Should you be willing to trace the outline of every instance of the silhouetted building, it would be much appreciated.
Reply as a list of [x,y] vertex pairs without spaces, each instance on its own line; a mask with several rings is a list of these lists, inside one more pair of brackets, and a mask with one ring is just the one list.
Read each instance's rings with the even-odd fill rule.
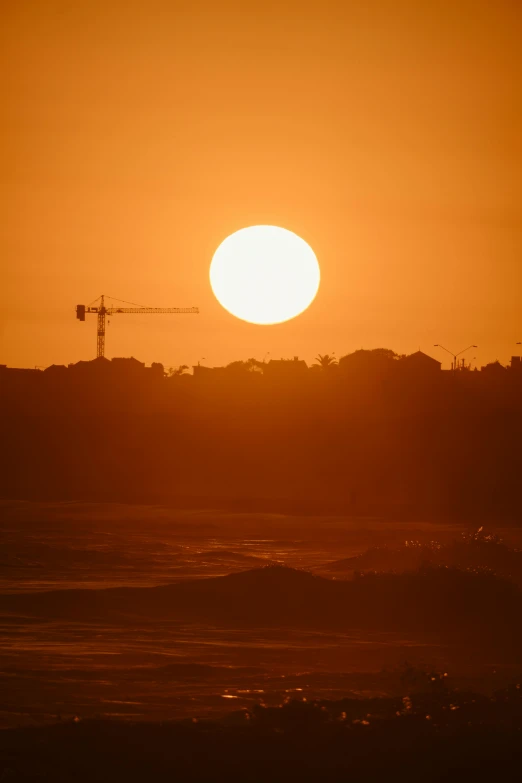
[[68,372],[68,368],[64,365],[59,365],[53,364],[43,370],[46,377],[53,376],[64,376]]
[[302,377],[307,373],[308,368],[306,362],[296,356],[292,359],[271,360],[264,366],[264,375],[270,378],[281,378],[279,379]]
[[0,372],[2,373],[3,377],[12,379],[16,377],[19,378],[21,377],[28,378],[37,376],[41,374],[41,370],[37,369],[19,368],[12,368],[5,365],[0,365]]
[[221,366],[219,367],[209,367],[197,364],[199,365],[193,366],[193,372],[194,378],[201,380],[211,380],[216,378],[224,376],[226,368]]
[[441,369],[441,363],[432,357],[419,350],[412,354],[402,358],[397,362],[400,369],[407,372],[418,375],[430,375],[434,373],[439,373]]
[[133,357],[126,358],[120,357],[116,357],[110,360],[105,357],[98,357],[94,359],[87,361],[82,360],[76,363],[68,365],[68,370],[75,376],[80,374],[86,378],[102,377],[116,379],[116,378],[132,380],[144,377],[145,372],[160,374],[163,378],[163,365],[159,364],[160,372],[156,369],[146,368],[144,362],[141,362]]
[[143,373],[145,367],[145,363],[141,362],[133,357],[125,358],[116,357],[111,360],[111,365],[114,370],[120,374],[124,374],[128,376],[135,376]]
[[382,348],[369,350],[365,349],[359,349],[350,354],[340,357],[338,366],[341,374],[353,376],[355,375],[379,377],[387,375],[392,369],[396,363],[397,355],[393,350]]
[[75,372],[89,373],[89,374],[106,371],[109,369],[111,363],[106,357],[98,357],[92,360],[81,360],[75,363],[68,364],[68,369]]
[[507,368],[504,366],[498,361],[493,362],[481,367],[481,372],[490,376],[502,377],[507,372]]

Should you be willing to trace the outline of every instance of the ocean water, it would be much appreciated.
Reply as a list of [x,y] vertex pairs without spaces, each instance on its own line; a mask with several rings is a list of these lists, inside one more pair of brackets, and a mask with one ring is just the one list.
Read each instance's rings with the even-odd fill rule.
[[[9,610],[0,615],[0,727],[97,716],[155,720],[202,717],[239,710],[256,702],[279,704],[290,698],[334,698],[349,695],[381,695],[402,693],[404,670],[413,665],[422,669],[450,670],[459,681],[488,688],[510,680],[517,668],[516,662],[491,660],[485,653],[454,648],[431,635],[360,631],[339,633],[289,628],[232,628],[149,619],[141,615],[119,622],[74,616],[64,621]],[[353,519],[174,511],[166,508],[89,504],[4,503],[1,507],[0,542],[0,593],[7,595],[79,589],[102,591],[113,586],[146,588],[188,580],[215,577],[277,563],[325,574],[323,567],[336,559],[354,556],[376,543],[394,545],[408,539],[448,539],[458,532],[454,526]]]

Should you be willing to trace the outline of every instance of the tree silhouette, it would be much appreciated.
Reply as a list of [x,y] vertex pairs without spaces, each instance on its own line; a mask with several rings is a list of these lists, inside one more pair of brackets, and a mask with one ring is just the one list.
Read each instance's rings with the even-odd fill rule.
[[263,363],[254,358],[250,358],[245,361],[234,361],[226,366],[226,370],[235,373],[263,373],[264,367]]
[[332,355],[327,354],[323,355],[319,355],[315,359],[315,366],[317,366],[324,370],[327,370],[333,366],[337,365],[337,359]]
[[167,376],[170,377],[174,377],[182,375],[186,373],[189,369],[190,368],[186,365],[181,365],[177,367],[172,367],[168,368],[167,372]]
[[341,357],[339,361],[339,368],[344,371],[381,373],[388,370],[391,364],[400,358],[393,350],[384,348],[370,349],[359,349],[350,354]]

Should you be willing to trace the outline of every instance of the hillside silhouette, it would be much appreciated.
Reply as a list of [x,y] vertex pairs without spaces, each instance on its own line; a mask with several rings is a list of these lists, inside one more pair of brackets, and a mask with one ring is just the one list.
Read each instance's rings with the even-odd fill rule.
[[522,455],[522,364],[516,356],[507,368],[497,363],[474,372],[464,365],[453,371],[441,370],[441,363],[421,352],[403,358],[386,349],[355,351],[336,362],[325,354],[310,368],[300,359],[235,362],[224,368],[195,367],[192,375],[182,367],[166,372],[160,363],[147,367],[134,359],[102,359],[43,370],[0,369],[3,443],[9,458],[0,478],[0,493],[7,497],[46,499],[118,500],[133,502],[166,502],[182,506],[339,511],[355,514],[377,514],[499,518],[516,521],[520,516],[519,467]]

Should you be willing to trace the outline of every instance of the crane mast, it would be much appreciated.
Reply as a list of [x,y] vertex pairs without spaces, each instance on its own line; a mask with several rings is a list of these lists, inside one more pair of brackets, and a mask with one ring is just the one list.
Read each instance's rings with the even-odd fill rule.
[[105,339],[106,317],[106,313],[104,303],[104,295],[101,295],[101,304],[97,316],[97,357],[104,357],[105,353]]
[[[101,295],[95,302],[100,302],[95,307],[93,302],[90,306],[80,305],[76,305],[76,318],[81,321],[85,321],[86,314],[95,314],[97,317],[97,357],[104,357],[105,353],[106,316],[120,314],[198,314],[200,309],[196,307],[184,308],[153,308],[141,306],[126,307],[112,306],[107,307],[105,304],[105,295]],[[116,299],[124,304],[133,304],[121,301]]]

